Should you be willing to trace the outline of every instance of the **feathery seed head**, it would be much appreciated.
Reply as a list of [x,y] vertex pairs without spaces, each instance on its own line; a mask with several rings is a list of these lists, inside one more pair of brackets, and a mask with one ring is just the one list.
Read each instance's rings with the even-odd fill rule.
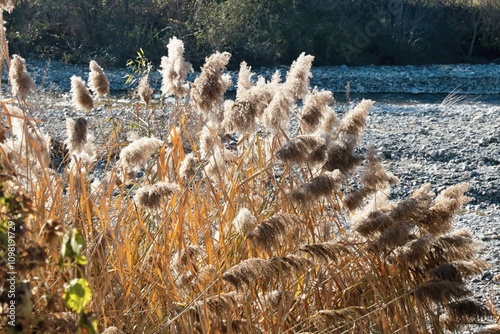
[[252,87],[252,82],[251,78],[253,74],[252,74],[250,66],[247,66],[247,64],[244,60],[240,65],[240,70],[238,76],[237,84],[236,99],[238,100],[239,97],[246,92]]
[[92,110],[93,106],[93,100],[91,95],[82,78],[74,75],[71,78],[71,87],[72,101],[75,108],[82,110],[88,113]]
[[341,120],[339,126],[339,132],[352,135],[358,138],[362,130],[366,124],[366,120],[368,115],[369,110],[373,105],[375,101],[363,99],[356,107],[350,110]]
[[291,191],[289,195],[291,198],[293,200],[300,203],[305,204],[315,201],[324,196],[328,196],[338,187],[341,182],[346,180],[346,176],[339,170],[335,170],[332,172],[326,172],[314,178],[310,181]]
[[244,93],[246,94],[241,94],[240,99],[235,101],[228,100],[224,102],[224,118],[222,126],[228,133],[237,132],[235,133],[243,134],[252,130],[255,126],[255,121],[257,114],[257,106],[255,102],[259,103],[253,99],[250,93]]
[[18,55],[16,53],[12,58],[10,67],[9,72],[9,80],[11,84],[12,88],[12,95],[18,98],[24,102],[28,96],[30,92],[36,90],[36,87],[34,82],[28,73],[26,69],[25,60]]
[[67,118],[66,123],[67,136],[66,143],[69,151],[77,153],[83,149],[83,147],[87,141],[87,121],[83,118],[78,118],[76,121],[70,118]]
[[134,170],[143,167],[151,156],[163,143],[161,140],[155,138],[143,137],[139,139],[134,141],[120,151],[120,163],[128,170]]
[[243,234],[241,235],[246,235],[254,228],[255,228],[257,222],[255,216],[246,208],[241,208],[238,214],[233,221],[233,225],[238,233]]
[[464,195],[468,188],[468,184],[464,183],[449,187],[441,192],[436,198],[434,204],[420,217],[419,226],[426,231],[432,234],[442,234],[447,232],[451,229],[453,216],[461,209],[463,205],[469,202],[470,198]]
[[0,0],[0,8],[10,13],[14,9],[16,0]]
[[290,234],[303,226],[303,221],[298,216],[290,214],[275,214],[264,221],[247,234],[247,238],[253,241],[257,245],[261,246],[269,251],[278,244],[278,242],[283,237]]
[[291,96],[295,99],[303,98],[307,93],[309,89],[309,80],[312,76],[310,70],[315,56],[310,55],[306,55],[303,52],[292,64],[287,76],[286,80],[284,85]]
[[199,151],[201,159],[204,159],[211,155],[211,151],[212,153],[217,145],[217,142],[218,138],[216,132],[208,126],[206,125],[202,128],[201,132],[199,141],[200,141],[199,147]]
[[326,156],[327,144],[325,139],[316,135],[300,135],[284,145],[276,154],[280,160],[294,162],[298,164],[302,164],[307,163],[316,164],[324,162]]
[[192,179],[195,175],[198,162],[196,158],[193,153],[188,153],[184,158],[180,166],[179,170],[179,174],[182,179],[186,181],[188,181]]
[[288,94],[286,90],[278,90],[274,95],[271,101],[264,111],[262,118],[262,122],[264,126],[273,132],[278,132],[281,127],[281,129],[285,128],[289,121],[290,115],[290,111],[293,107],[294,101],[292,96]]
[[141,100],[149,107],[150,103],[152,97],[153,91],[149,84],[149,79],[148,75],[144,75],[139,82],[138,89],[138,94]]
[[193,71],[192,65],[184,60],[184,43],[174,36],[169,42],[167,46],[168,52],[168,56],[163,56],[161,60],[161,68],[162,82],[161,91],[166,96],[170,96],[172,95],[180,97],[187,95],[189,91],[189,85],[185,82],[187,73]]
[[160,182],[153,185],[144,186],[139,189],[134,197],[136,204],[145,208],[150,211],[156,212],[160,211],[162,207],[162,203],[164,199],[174,194],[179,192],[179,187],[177,184],[165,182]]
[[90,70],[88,82],[89,87],[96,95],[101,97],[109,94],[110,90],[109,85],[109,81],[101,66],[100,67],[95,60],[91,60],[89,66]]
[[362,157],[355,154],[354,150],[356,146],[358,141],[357,137],[350,134],[345,134],[341,133],[337,139],[337,140],[328,142],[327,154],[327,158],[323,168],[328,171],[332,171],[338,169],[346,174],[350,171],[362,161]]
[[229,86],[232,84],[230,76],[224,76],[223,73],[231,57],[231,54],[227,52],[221,53],[217,52],[206,59],[205,63],[201,69],[201,74],[194,81],[192,85],[191,96],[196,107],[204,113],[209,114],[219,107],[222,104],[223,96]]
[[317,129],[324,119],[332,123],[336,123],[336,119],[334,111],[329,106],[335,101],[331,92],[327,91],[319,92],[315,90],[306,95],[304,101],[304,105],[301,117],[300,119],[303,132],[313,132]]

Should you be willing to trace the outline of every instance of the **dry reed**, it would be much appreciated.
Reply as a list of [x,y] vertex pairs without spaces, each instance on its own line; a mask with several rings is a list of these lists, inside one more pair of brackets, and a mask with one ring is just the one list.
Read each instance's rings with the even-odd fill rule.
[[[333,94],[308,89],[313,57],[303,54],[291,65],[284,83],[277,72],[269,82],[261,77],[253,80],[250,66],[242,62],[235,101],[223,101],[230,81],[225,71],[231,54],[218,52],[207,58],[199,77],[190,86],[185,77],[191,66],[183,60],[183,42],[174,38],[169,42],[169,56],[162,59],[163,94],[189,97],[161,107],[161,111],[180,117],[154,119],[155,127],[125,118],[130,127],[117,122],[111,132],[89,130],[99,120],[68,119],[66,145],[72,157],[69,173],[50,170],[48,139],[22,108],[3,107],[11,132],[0,133],[3,166],[0,190],[9,200],[24,203],[10,208],[2,201],[1,221],[8,221],[11,208],[22,231],[21,242],[45,247],[24,249],[19,266],[39,298],[22,302],[28,311],[18,317],[24,321],[41,320],[29,330],[75,332],[86,318],[68,314],[61,292],[72,271],[87,279],[93,299],[83,310],[85,317],[95,316],[102,332],[193,333],[347,333],[351,332],[408,333],[443,332],[446,327],[457,329],[463,323],[490,320],[493,312],[469,298],[468,281],[488,268],[477,256],[480,244],[465,230],[453,230],[453,218],[467,202],[466,185],[451,186],[436,196],[430,185],[423,185],[408,198],[388,201],[390,186],[396,181],[372,149],[362,156],[361,138],[372,102],[364,99],[338,120],[333,109]],[[76,227],[89,244],[83,250],[87,263],[70,271],[68,258],[62,267],[47,264],[61,261],[59,236]],[[92,109],[92,98],[80,77],[72,77],[72,95],[74,106],[87,112]],[[142,101],[155,112],[145,76],[138,87]],[[301,126],[296,134],[289,134],[290,113],[298,113]],[[139,128],[127,143],[123,139],[131,126]],[[135,179],[133,186],[121,180],[121,171]],[[96,158],[94,142],[106,153]],[[150,137],[137,137],[145,129]]]

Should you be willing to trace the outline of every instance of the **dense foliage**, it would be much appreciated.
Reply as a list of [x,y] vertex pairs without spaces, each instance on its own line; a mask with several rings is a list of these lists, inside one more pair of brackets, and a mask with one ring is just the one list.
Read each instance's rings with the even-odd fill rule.
[[17,3],[14,11],[6,16],[11,51],[27,56],[62,59],[68,62],[88,62],[92,57],[109,66],[123,66],[141,47],[151,59],[158,59],[164,54],[166,43],[174,35],[185,40],[187,54],[197,67],[203,63],[205,55],[217,50],[231,52],[233,56],[230,66],[234,66],[244,59],[256,65],[288,64],[302,51],[316,55],[316,65],[350,64],[398,64],[443,63],[499,60],[500,54],[500,3],[495,0],[299,0],[185,0],[92,0],[84,1],[62,0],[22,0]]

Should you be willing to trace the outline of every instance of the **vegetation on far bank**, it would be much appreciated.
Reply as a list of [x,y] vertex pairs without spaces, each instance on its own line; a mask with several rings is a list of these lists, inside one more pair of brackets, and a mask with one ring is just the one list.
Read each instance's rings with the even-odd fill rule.
[[170,38],[175,35],[186,43],[187,56],[197,68],[203,64],[205,56],[215,51],[229,51],[233,55],[229,66],[236,68],[243,59],[256,66],[264,65],[289,64],[302,52],[315,54],[315,65],[357,64],[411,64],[497,61],[500,57],[500,2],[493,0],[348,0],[311,1],[307,0],[230,0],[220,1],[122,0],[118,1],[25,0],[18,1],[12,13],[4,15],[8,25],[8,36],[12,52],[22,54],[26,57],[38,57],[61,59],[67,62],[86,63],[92,58],[107,66],[123,66],[142,47],[149,59],[160,59]]

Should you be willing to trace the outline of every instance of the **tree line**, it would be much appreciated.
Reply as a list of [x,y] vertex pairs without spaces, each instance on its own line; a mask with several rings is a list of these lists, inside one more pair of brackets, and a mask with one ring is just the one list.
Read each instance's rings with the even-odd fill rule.
[[290,64],[302,51],[315,55],[315,65],[417,64],[498,61],[500,57],[500,2],[496,0],[88,0],[84,1],[64,0],[19,0],[13,12],[4,15],[11,52],[30,57],[57,59],[72,63],[85,63],[94,58],[106,66],[121,67],[142,48],[149,59],[157,63],[166,52],[166,45],[171,37],[175,36],[183,40],[186,46],[186,57],[196,66],[203,63],[205,56],[215,51],[230,51],[233,56],[230,66],[237,66],[242,59],[255,66]]

